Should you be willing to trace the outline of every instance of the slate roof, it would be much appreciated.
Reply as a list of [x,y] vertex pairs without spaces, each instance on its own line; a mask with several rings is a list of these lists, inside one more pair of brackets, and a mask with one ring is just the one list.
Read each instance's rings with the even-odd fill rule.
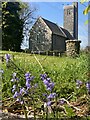
[[64,28],[60,27],[66,35],[67,37],[68,38],[72,40],[73,39],[74,39],[70,33],[69,31]]
[[65,29],[50,21],[43,18],[42,18],[44,21],[48,26],[51,30],[53,34],[59,35],[66,38],[71,39],[72,39],[72,35]]

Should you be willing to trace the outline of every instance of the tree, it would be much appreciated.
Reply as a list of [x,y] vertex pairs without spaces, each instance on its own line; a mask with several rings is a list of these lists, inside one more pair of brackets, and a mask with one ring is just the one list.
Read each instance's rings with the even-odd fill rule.
[[2,7],[1,6],[2,6],[0,1],[0,50],[2,49]]
[[[88,2],[88,6],[84,5],[85,7],[84,11],[83,12],[84,15],[87,15],[90,11],[90,1],[86,0],[81,0],[80,3],[83,4],[86,2]],[[86,24],[90,23],[90,19],[88,20],[86,20],[85,24]]]
[[3,32],[2,33],[3,39],[3,43],[2,47],[3,46],[2,48],[5,50],[9,50],[8,49],[16,51],[19,51],[20,49],[20,47],[22,43],[22,41],[29,40],[29,31],[31,26],[35,19],[33,16],[34,16],[34,12],[36,11],[36,8],[33,8],[27,3],[20,2],[20,0],[17,0],[17,2],[3,2],[2,5],[2,15],[3,21],[2,28]]
[[2,2],[2,49],[5,50],[10,50],[8,49],[15,51],[20,51],[20,47],[23,39],[23,23],[24,23],[22,19],[20,19],[19,11],[21,10],[20,3],[18,2]]
[[22,8],[20,12],[20,17],[23,21],[24,22],[23,27],[23,33],[24,37],[23,42],[22,44],[26,47],[27,47],[25,43],[27,42],[25,41],[29,41],[29,36],[30,38],[29,32],[30,34],[30,29],[32,25],[36,19],[34,16],[35,16],[35,13],[37,9],[35,7],[31,6],[30,2],[29,4],[24,2],[25,3],[21,3],[21,8]]

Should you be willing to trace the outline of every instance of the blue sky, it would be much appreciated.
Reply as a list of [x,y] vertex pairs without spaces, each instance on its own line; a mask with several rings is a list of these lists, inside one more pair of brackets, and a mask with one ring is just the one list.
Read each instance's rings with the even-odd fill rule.
[[[63,9],[64,5],[72,4],[72,2],[32,2],[30,3],[32,7],[36,7],[37,9],[36,13],[35,14],[36,17],[42,16],[42,17],[51,21],[58,24],[59,26],[63,26],[63,22],[64,18],[63,19],[64,14],[63,13]],[[83,48],[88,45],[88,25],[85,24],[85,22],[88,18],[88,15],[83,15],[83,9],[84,11],[85,7],[84,5],[85,5],[87,6],[87,2],[86,4],[85,2],[83,6],[82,4],[78,3],[79,8],[78,19],[78,32],[79,40],[83,41],[81,43],[81,48]]]

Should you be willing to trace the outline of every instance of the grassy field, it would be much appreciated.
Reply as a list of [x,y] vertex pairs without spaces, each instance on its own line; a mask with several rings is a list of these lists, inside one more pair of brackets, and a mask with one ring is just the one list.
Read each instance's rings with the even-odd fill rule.
[[[36,57],[41,64],[45,72],[47,72],[50,77],[51,78],[54,83],[55,81],[56,87],[60,89],[61,90],[59,91],[64,90],[68,87],[71,89],[73,89],[77,79],[85,82],[86,81],[87,81],[88,64],[88,59],[87,55],[83,54],[80,57],[76,58],[60,57],[46,56],[36,55]],[[36,77],[37,78],[35,78],[37,82],[41,81],[39,79],[40,74],[44,73],[43,72],[40,65],[38,63],[33,54],[17,53],[10,52],[11,55],[14,55],[14,62],[21,70],[25,72],[30,71],[28,72],[32,73],[32,75]],[[6,65],[4,64],[2,64],[3,70],[4,68],[5,76],[5,80],[9,85],[10,79],[10,77],[12,73],[18,71],[18,67],[17,69],[9,68],[11,69],[6,69]],[[7,52],[3,52],[3,54],[5,53]],[[67,89],[66,92],[67,94]]]
[[17,73],[20,80],[20,84],[22,87],[25,83],[24,75],[26,72],[30,72],[34,77],[35,75],[34,82],[35,83],[37,83],[39,87],[39,93],[40,95],[46,91],[40,78],[40,74],[47,73],[48,75],[55,84],[54,93],[55,91],[58,95],[58,99],[63,98],[67,99],[72,102],[78,101],[77,100],[78,98],[83,96],[86,95],[87,95],[87,90],[85,86],[84,86],[79,89],[77,89],[76,85],[76,81],[79,80],[83,82],[85,85],[86,81],[87,83],[89,66],[88,61],[88,55],[84,53],[81,53],[79,57],[75,58],[71,58],[63,56],[64,57],[47,56],[41,55],[37,55],[22,53],[3,51],[1,52],[0,52],[3,56],[7,53],[8,53],[12,56],[11,60],[12,58],[13,63],[9,63],[11,64],[7,67],[5,60],[4,61],[2,65],[2,68],[4,72],[2,78],[2,92],[3,100],[7,98],[12,97],[12,94],[11,89],[13,84],[11,83],[12,75],[15,71]]

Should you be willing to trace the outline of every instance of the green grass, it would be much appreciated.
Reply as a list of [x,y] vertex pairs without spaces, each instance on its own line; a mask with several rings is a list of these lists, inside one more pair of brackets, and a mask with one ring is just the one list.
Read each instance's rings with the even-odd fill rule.
[[[55,90],[59,95],[61,97],[66,97],[66,98],[71,94],[76,91],[77,91],[76,86],[76,80],[78,79],[84,82],[88,81],[87,80],[88,64],[88,58],[86,54],[81,54],[79,57],[75,58],[64,57],[46,56],[40,55],[36,55],[36,57],[43,67],[44,71],[48,73],[49,77],[51,78],[54,83],[55,81]],[[41,68],[34,56],[33,54],[20,53],[8,51],[2,51],[2,54],[8,53],[14,56],[14,62],[24,73],[28,71],[34,76],[35,76],[35,82],[36,82],[40,85],[41,83],[41,89],[44,93],[42,85],[40,78],[40,74],[43,73]],[[6,68],[6,64],[5,61],[3,65],[2,63],[2,67],[4,70],[3,88],[3,96],[6,97],[11,95],[11,90],[10,88],[12,85],[10,81],[12,77],[13,76],[11,76],[13,72],[17,72],[18,73],[22,76],[25,76],[16,68],[10,67],[12,68]],[[24,82],[24,81],[21,77],[22,83]],[[83,95],[83,92],[82,93]]]
[[[87,93],[86,87],[85,85],[88,79],[89,79],[87,73],[89,73],[90,66],[89,65],[89,54],[84,53],[84,52],[79,55],[80,56],[76,58],[64,57],[66,56],[58,57],[52,56],[36,55],[23,53],[7,51],[0,51],[0,57],[1,55],[3,56],[7,53],[8,53],[12,56],[12,60],[13,62],[10,61],[7,67],[6,61],[2,62],[2,69],[4,70],[4,74],[2,74],[2,88],[0,84],[0,86],[2,89],[2,99],[4,100],[10,97],[12,97],[13,93],[11,92],[13,84],[11,81],[12,77],[12,75],[15,71],[17,74],[18,79],[19,77],[19,83],[17,83],[21,86],[24,86],[25,84],[25,73],[29,71],[35,77],[33,81],[33,82],[38,84],[38,88],[36,90],[35,88],[34,97],[36,100],[36,102],[35,107],[37,108],[41,106],[43,102],[42,98],[42,94],[47,92],[46,91],[45,86],[44,86],[42,81],[40,78],[40,74],[46,72],[51,79],[55,84],[55,89],[54,87],[53,92],[55,92],[59,95],[58,96],[57,100],[63,97],[64,98],[70,102],[75,102],[80,98],[81,100],[84,96],[88,96]],[[74,117],[75,119],[76,114],[70,106],[66,105],[64,105],[65,108],[67,112],[66,117]],[[84,83],[78,90],[76,87],[76,80],[80,80]],[[61,111],[59,114],[61,117],[65,115],[64,114],[63,115]],[[29,105],[31,105],[33,101],[29,101]],[[86,104],[90,104],[87,100],[86,101]],[[89,98],[90,97],[86,97],[85,98],[85,99]],[[54,114],[49,115],[52,117],[53,115]],[[11,101],[10,101],[11,103],[13,102]],[[43,71],[42,69],[43,67]]]

